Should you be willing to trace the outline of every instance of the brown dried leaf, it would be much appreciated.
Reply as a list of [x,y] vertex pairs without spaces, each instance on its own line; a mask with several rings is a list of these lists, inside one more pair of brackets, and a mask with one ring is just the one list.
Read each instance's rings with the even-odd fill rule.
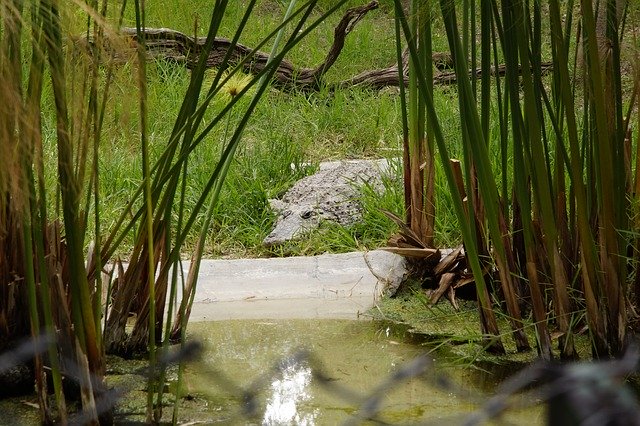
[[380,249],[393,253],[398,254],[402,256],[426,259],[430,258],[434,256],[439,256],[440,251],[438,249],[420,248],[393,247],[392,247],[384,247]]
[[431,294],[430,300],[430,304],[434,305],[438,302],[441,297],[449,290],[457,275],[453,273],[445,273],[440,277],[439,285],[437,290]]
[[455,297],[455,290],[453,286],[450,286],[447,293],[447,298],[456,311],[459,311],[459,306]]
[[413,246],[413,247],[426,248],[426,245],[414,231],[408,226],[406,224],[403,219],[402,219],[393,213],[387,210],[381,209],[381,212],[398,225],[399,229],[399,233],[405,240],[406,244]]
[[460,259],[463,246],[461,245],[446,256],[436,266],[433,271],[434,275],[438,276],[446,271],[450,271],[453,266],[457,266],[457,264]]

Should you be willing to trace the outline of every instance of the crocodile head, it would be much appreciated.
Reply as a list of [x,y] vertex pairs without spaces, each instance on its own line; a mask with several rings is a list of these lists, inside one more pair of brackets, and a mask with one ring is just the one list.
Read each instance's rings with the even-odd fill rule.
[[279,211],[279,215],[274,228],[270,234],[263,240],[263,244],[269,247],[281,244],[285,242],[296,238],[318,227],[321,219],[321,213],[315,206],[308,206],[286,205],[282,201],[276,200],[270,200],[271,205],[274,210]]

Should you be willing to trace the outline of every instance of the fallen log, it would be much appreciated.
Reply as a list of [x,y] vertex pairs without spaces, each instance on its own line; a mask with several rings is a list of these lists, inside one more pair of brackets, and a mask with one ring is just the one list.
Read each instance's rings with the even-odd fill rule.
[[[310,92],[319,90],[323,84],[323,78],[326,73],[333,65],[339,56],[344,46],[345,39],[359,21],[370,11],[378,8],[378,1],[372,1],[365,5],[348,9],[334,31],[334,41],[324,61],[314,68],[297,67],[288,60],[283,60],[279,65],[273,79],[273,85],[281,90]],[[205,43],[206,37],[192,37],[178,31],[166,28],[145,28],[145,44],[149,59],[163,59],[185,64],[187,68],[194,68]],[[232,65],[241,63],[244,58],[250,58],[242,64],[242,71],[249,74],[257,74],[265,68],[269,58],[269,53],[255,50],[245,45],[237,43],[233,48],[229,63]],[[231,41],[225,38],[216,38],[211,51],[207,60],[207,67],[215,68],[221,65],[227,52],[232,46]],[[137,39],[137,33],[135,28],[121,28],[121,34],[128,38],[131,46],[135,46]]]
[[[324,61],[316,67],[298,67],[286,59],[282,60],[273,78],[274,87],[286,91],[309,92],[317,91],[326,86],[330,91],[355,87],[364,87],[378,90],[390,86],[399,86],[401,82],[397,63],[382,69],[368,70],[336,83],[327,84],[324,80],[325,73],[333,66],[342,51],[346,37],[360,20],[370,11],[378,8],[378,1],[372,1],[365,5],[348,9],[334,31],[334,41]],[[145,28],[145,44],[149,60],[161,59],[182,64],[191,70],[196,64],[206,41],[206,37],[193,37],[169,28]],[[215,39],[212,49],[207,59],[207,68],[217,68],[222,64],[226,54],[233,47],[227,67],[242,64],[242,72],[249,74],[256,74],[262,71],[268,62],[269,54],[238,43],[232,46],[231,40],[220,37]],[[452,63],[450,54],[436,51],[431,58],[437,71],[434,76],[434,85],[451,85],[457,82],[456,72],[448,70]],[[134,51],[137,41],[137,33],[135,28],[121,28],[120,32],[126,39],[128,45]],[[402,64],[403,74],[402,83],[408,85],[408,53],[404,51]],[[505,64],[491,68],[491,74],[504,76],[506,72]],[[542,75],[552,71],[552,62],[544,62],[541,67]],[[470,75],[475,74],[478,78],[483,74],[481,69],[469,70]],[[116,57],[129,57],[126,52],[118,51]]]

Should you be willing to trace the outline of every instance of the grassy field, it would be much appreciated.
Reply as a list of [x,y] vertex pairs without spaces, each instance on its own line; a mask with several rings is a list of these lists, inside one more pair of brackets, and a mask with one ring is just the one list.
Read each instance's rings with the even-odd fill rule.
[[[323,91],[306,95],[286,93],[273,89],[261,101],[246,130],[223,189],[205,249],[205,255],[229,257],[302,255],[380,247],[395,230],[395,226],[380,213],[380,207],[402,216],[403,200],[399,163],[397,179],[388,181],[386,194],[364,193],[365,217],[362,223],[346,229],[326,223],[303,240],[268,249],[260,244],[272,228],[276,216],[268,206],[267,199],[280,197],[298,179],[313,172],[320,161],[361,158],[400,158],[402,151],[402,131],[400,101],[396,87],[379,91],[360,88],[352,88],[335,92]],[[108,231],[141,181],[141,168],[139,152],[137,90],[133,62],[119,65],[107,112],[100,158],[103,231]],[[393,3],[387,0],[363,18],[347,38],[341,55],[325,78],[329,84],[370,69],[386,67],[395,62]],[[148,95],[151,150],[158,156],[168,141],[173,123],[188,85],[190,71],[173,63],[156,61],[148,65]],[[210,14],[209,5],[196,1],[177,0],[161,6],[150,4],[147,9],[147,26],[166,27],[192,34],[204,35]],[[334,27],[342,15],[338,13],[322,24],[286,57],[299,67],[313,67],[322,62],[332,42]],[[217,160],[226,125],[218,125],[191,158],[189,191],[193,204]],[[436,245],[450,247],[460,242],[460,236],[447,185],[437,161],[436,186]],[[434,100],[452,157],[461,158],[460,123],[456,88],[440,87],[434,92]],[[288,2],[261,0],[240,41],[252,47],[282,20]],[[242,16],[245,1],[229,5],[221,36],[230,36]],[[46,114],[45,127],[51,165],[56,157],[54,114]],[[446,37],[435,21],[434,51],[447,51]],[[492,120],[490,144],[499,145],[499,128],[497,120]],[[496,170],[500,170],[501,150],[492,148],[492,160]],[[71,32],[77,34],[82,30],[82,24],[70,16]],[[135,26],[132,8],[125,15],[124,26]],[[197,224],[186,247],[195,244],[199,229]],[[332,2],[322,1],[314,13],[319,14]],[[53,189],[58,177],[51,174],[48,179]],[[351,1],[346,7],[361,5],[365,2]],[[122,246],[121,253],[126,255],[130,243]],[[114,17],[118,14],[114,4],[109,13]]]
[[[245,132],[220,198],[205,250],[207,256],[237,257],[311,254],[380,247],[396,227],[379,212],[380,207],[403,215],[400,163],[397,168],[397,179],[389,179],[386,194],[363,193],[365,216],[363,222],[346,229],[326,223],[305,239],[269,249],[262,247],[261,242],[272,228],[276,216],[268,206],[267,199],[280,197],[298,179],[313,172],[320,161],[361,158],[400,158],[402,154],[400,100],[396,89],[376,91],[359,87],[331,93],[322,91],[308,95],[285,93],[272,89],[258,106]],[[139,152],[137,90],[133,63],[125,63],[118,66],[105,121],[100,159],[103,232],[108,231],[140,183],[142,176]],[[343,52],[327,76],[328,84],[369,69],[387,67],[395,62],[393,15],[390,2],[386,1],[364,18],[347,38]],[[159,154],[169,138],[172,125],[189,82],[189,70],[173,63],[156,61],[148,65],[149,134],[152,153]],[[150,27],[165,27],[204,36],[210,13],[207,5],[198,2],[179,0],[160,6],[148,5],[146,24]],[[196,150],[191,159],[189,192],[195,200],[217,160],[227,123],[214,129],[206,142]],[[343,14],[336,14],[315,31],[286,58],[298,66],[312,67],[322,62],[333,40],[333,29]],[[287,5],[271,0],[261,1],[240,41],[252,47],[279,23]],[[460,238],[455,228],[455,217],[448,207],[446,190],[438,201],[439,221],[437,243],[449,247]],[[458,123],[456,115],[445,112],[457,106],[456,92],[445,89],[437,93],[437,102],[451,122],[447,129],[452,145],[456,144]],[[221,35],[229,37],[243,14],[243,2],[231,2]],[[56,158],[54,113],[45,117],[45,144],[52,165]],[[132,11],[125,16],[124,26],[135,26]],[[70,26],[73,32],[81,32],[82,26],[80,22]],[[194,245],[198,230],[197,226],[187,247]],[[53,189],[58,177],[52,174],[48,177]],[[330,2],[322,2],[316,13],[320,13]],[[125,255],[130,244],[124,244],[121,254]],[[360,6],[363,2],[351,2],[348,6]],[[445,46],[444,37],[435,44]],[[214,106],[223,106],[222,100]]]

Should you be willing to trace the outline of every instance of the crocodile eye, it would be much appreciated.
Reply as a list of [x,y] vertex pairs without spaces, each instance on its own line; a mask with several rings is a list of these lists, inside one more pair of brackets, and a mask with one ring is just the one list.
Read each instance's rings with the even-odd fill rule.
[[314,214],[313,210],[308,210],[310,211],[306,211],[300,214],[300,217],[303,219],[307,219],[311,218]]

